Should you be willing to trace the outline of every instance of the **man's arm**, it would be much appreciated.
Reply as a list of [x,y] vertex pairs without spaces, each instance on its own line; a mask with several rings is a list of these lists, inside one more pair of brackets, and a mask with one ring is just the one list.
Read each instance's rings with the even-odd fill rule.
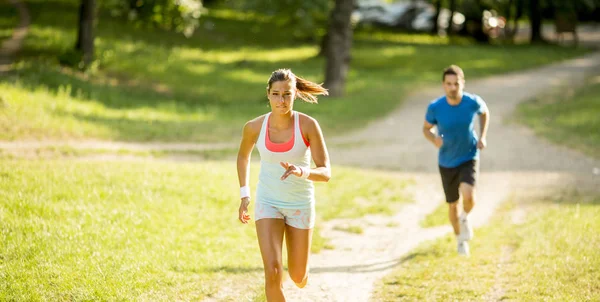
[[487,133],[489,126],[489,122],[490,116],[489,111],[486,107],[486,109],[484,112],[479,115],[480,129],[480,136],[477,147],[481,149],[485,148],[487,144]]
[[422,130],[425,137],[425,138],[433,144],[438,148],[442,147],[443,142],[442,138],[438,136],[432,131],[435,126],[424,120],[424,124]]
[[480,137],[485,138],[486,138],[489,125],[489,110],[485,109],[487,110],[482,113],[481,113],[479,117],[480,121]]

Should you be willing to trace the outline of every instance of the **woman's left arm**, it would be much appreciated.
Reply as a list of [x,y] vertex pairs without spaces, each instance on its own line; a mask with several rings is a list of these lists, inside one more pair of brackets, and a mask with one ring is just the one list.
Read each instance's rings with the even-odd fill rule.
[[307,116],[307,136],[310,146],[313,160],[315,163],[316,167],[310,169],[310,174],[308,178],[309,180],[323,182],[328,182],[331,177],[331,171],[329,155],[327,149],[323,135],[319,123],[314,119]]

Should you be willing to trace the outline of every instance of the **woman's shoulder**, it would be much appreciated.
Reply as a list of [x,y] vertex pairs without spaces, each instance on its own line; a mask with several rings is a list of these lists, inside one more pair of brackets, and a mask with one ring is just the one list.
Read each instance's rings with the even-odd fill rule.
[[317,120],[314,118],[304,113],[300,112],[297,111],[299,118],[299,122],[304,125],[304,124],[309,125],[314,125],[318,124]]
[[245,125],[244,124],[244,129],[248,130],[252,132],[256,133],[260,132],[262,125],[265,119],[268,114],[264,114],[262,115],[257,117],[251,120],[247,121]]

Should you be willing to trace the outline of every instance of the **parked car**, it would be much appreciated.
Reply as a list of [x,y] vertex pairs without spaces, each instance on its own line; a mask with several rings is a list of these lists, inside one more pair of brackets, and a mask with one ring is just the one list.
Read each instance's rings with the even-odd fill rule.
[[[435,16],[435,7],[429,3],[422,0],[414,1],[408,0],[389,3],[378,0],[358,0],[352,18],[354,23],[358,25],[370,25],[412,31],[431,31],[433,27],[433,19]],[[442,9],[438,20],[439,28],[444,29],[448,28],[448,17],[450,13],[448,9]],[[459,30],[464,22],[465,18],[460,12],[455,12],[453,20],[455,30]]]
[[355,23],[359,25],[372,25],[384,27],[404,27],[410,22],[406,19],[416,11],[419,13],[426,8],[428,4],[423,1],[402,1],[390,3],[384,2],[380,0],[364,0],[362,1],[358,1],[352,17]]
[[[435,9],[432,5],[431,7],[424,11],[415,18],[411,24],[413,30],[421,32],[432,32],[434,25]],[[446,32],[449,26],[449,22],[450,10],[443,8],[440,11],[437,21],[438,23],[438,30]],[[455,11],[453,15],[452,21],[453,31],[458,32],[463,28],[465,20],[465,16],[461,13]]]

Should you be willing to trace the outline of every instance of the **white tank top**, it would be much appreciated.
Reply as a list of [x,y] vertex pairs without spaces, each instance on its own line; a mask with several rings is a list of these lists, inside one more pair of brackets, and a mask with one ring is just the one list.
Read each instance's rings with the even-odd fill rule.
[[276,207],[285,208],[293,208],[298,209],[311,207],[314,202],[314,186],[312,181],[292,175],[282,181],[281,177],[285,171],[279,162],[288,162],[298,166],[306,167],[310,167],[311,161],[311,154],[310,149],[305,143],[300,130],[299,115],[295,110],[293,113],[294,122],[293,147],[288,151],[280,152],[268,150],[267,145],[268,125],[271,112],[265,116],[256,145],[260,155],[261,162],[256,195],[257,202],[265,203]]

